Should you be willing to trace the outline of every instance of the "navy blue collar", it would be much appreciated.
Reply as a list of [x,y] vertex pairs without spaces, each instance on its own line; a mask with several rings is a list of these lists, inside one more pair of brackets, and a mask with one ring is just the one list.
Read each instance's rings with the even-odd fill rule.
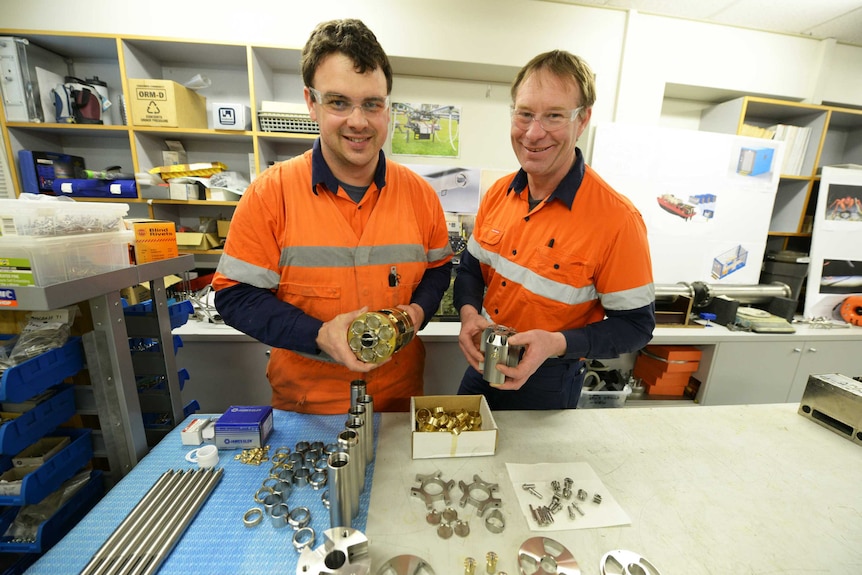
[[[313,144],[312,155],[312,192],[317,196],[317,185],[321,182],[331,193],[337,193],[339,185],[338,181],[327,164],[323,156],[320,143],[320,138],[317,138]],[[382,148],[379,152],[378,162],[375,173],[374,182],[381,192],[386,184],[385,176],[386,172],[386,159]]]
[[[581,150],[576,147],[576,158],[571,168],[556,188],[545,201],[549,202],[554,199],[558,199],[562,202],[571,210],[572,205],[577,191],[582,183],[585,171],[585,164]],[[507,194],[513,191],[519,195],[528,185],[527,173],[523,169],[519,169],[512,181],[507,191]]]

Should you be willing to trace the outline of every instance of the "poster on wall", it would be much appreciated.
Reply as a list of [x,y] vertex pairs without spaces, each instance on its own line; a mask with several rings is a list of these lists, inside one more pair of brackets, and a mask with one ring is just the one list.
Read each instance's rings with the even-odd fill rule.
[[455,105],[404,103],[393,102],[391,106],[392,113],[391,132],[391,153],[397,155],[424,156],[454,158],[460,158],[460,107]]
[[617,124],[603,124],[596,127],[591,166],[615,189],[629,198],[641,212],[647,225],[655,283],[695,282],[738,284],[758,284],[783,154],[783,142],[701,131]]
[[851,295],[862,295],[862,204],[862,169],[823,167],[821,175],[814,220],[804,312],[805,317],[827,317],[831,319],[841,319],[839,307]]

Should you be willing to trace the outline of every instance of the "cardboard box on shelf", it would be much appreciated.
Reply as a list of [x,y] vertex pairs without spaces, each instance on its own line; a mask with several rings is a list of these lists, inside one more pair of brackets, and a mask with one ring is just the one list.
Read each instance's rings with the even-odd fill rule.
[[134,248],[133,252],[135,264],[140,264],[177,257],[178,253],[175,226],[175,222],[164,220],[142,219],[126,219],[126,228],[134,232]]
[[129,79],[129,87],[131,94],[129,105],[133,125],[182,128],[207,129],[206,99],[195,92],[173,81],[158,79]]
[[176,232],[176,243],[179,249],[192,250],[209,250],[218,247],[221,243],[217,235],[213,233],[191,232]]
[[230,225],[230,220],[217,220],[217,234],[219,238],[225,238],[227,237]]
[[[498,429],[485,397],[480,395],[441,395],[412,397],[411,404],[412,458],[416,459],[494,455],[497,443]],[[424,409],[434,413],[438,408],[450,413],[463,409],[468,413],[475,412],[481,416],[481,431],[464,431],[460,433],[421,431],[417,419],[417,412]]]

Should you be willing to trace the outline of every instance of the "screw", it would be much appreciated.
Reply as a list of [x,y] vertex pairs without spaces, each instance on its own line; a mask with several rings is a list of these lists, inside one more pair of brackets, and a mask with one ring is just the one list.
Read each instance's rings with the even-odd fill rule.
[[535,496],[540,499],[544,498],[543,497],[537,490],[536,492],[535,486],[534,484],[526,483],[522,485],[523,489],[529,492]]
[[487,559],[486,568],[486,572],[492,575],[496,570],[497,559],[497,555],[494,551],[489,551],[486,555],[486,561]]

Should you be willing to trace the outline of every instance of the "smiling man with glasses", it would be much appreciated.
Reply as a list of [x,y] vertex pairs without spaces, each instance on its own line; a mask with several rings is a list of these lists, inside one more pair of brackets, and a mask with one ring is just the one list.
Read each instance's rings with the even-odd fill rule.
[[[519,71],[512,85],[510,141],[522,169],[495,182],[483,197],[467,249],[462,255],[454,288],[454,303],[461,320],[459,344],[470,365],[462,378],[459,394],[485,394],[492,409],[558,409],[578,407],[586,358],[607,359],[640,349],[650,341],[655,324],[652,270],[645,225],[639,212],[629,200],[611,188],[585,162],[577,141],[589,123],[596,94],[594,74],[583,59],[564,51],[556,50],[538,55]],[[497,377],[482,374],[484,359],[479,339],[490,325],[504,326],[517,333],[508,337],[509,349],[525,349],[517,366],[495,365],[505,379],[500,385]]]
[[416,336],[383,363],[365,363],[356,358],[347,341],[348,326],[363,312],[397,308],[407,313],[417,333],[434,314],[450,281],[452,255],[445,218],[437,194],[421,176],[386,158],[382,150],[388,133],[392,72],[389,60],[373,33],[358,19],[323,22],[315,28],[302,52],[301,65],[305,101],[311,118],[320,126],[320,135],[309,152],[269,168],[252,183],[238,204],[213,283],[216,307],[227,324],[273,347],[266,373],[273,391],[272,407],[306,413],[345,414],[350,406],[350,382],[362,376],[377,411],[407,411],[410,397],[423,394],[424,346]]

